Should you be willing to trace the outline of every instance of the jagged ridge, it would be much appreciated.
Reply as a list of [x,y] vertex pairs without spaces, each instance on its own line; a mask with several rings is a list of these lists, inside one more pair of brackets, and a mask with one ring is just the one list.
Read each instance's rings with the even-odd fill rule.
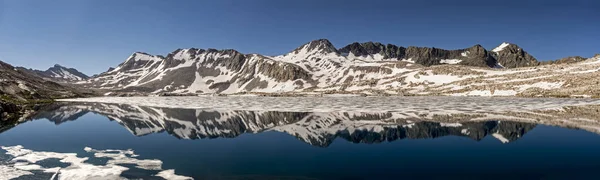
[[[389,44],[385,45],[376,42],[354,43],[337,50],[327,39],[319,39],[305,44],[286,54],[272,57],[255,54],[244,54],[235,50],[197,49],[178,49],[165,56],[157,56],[139,52],[133,54],[122,64],[85,82],[79,83],[87,87],[106,89],[116,94],[123,93],[190,94],[283,93],[351,93],[384,94],[429,94],[446,93],[468,95],[475,95],[479,93],[465,93],[464,83],[458,82],[472,79],[491,78],[497,74],[504,74],[488,68],[539,66],[539,62],[521,48],[513,44],[504,43],[490,52],[478,44],[469,48],[456,50],[446,50],[437,48],[411,47],[405,48]],[[506,95],[516,95],[526,90],[515,85],[508,85]],[[443,66],[446,64],[454,64],[463,66]],[[498,88],[488,89],[483,90],[492,91]],[[521,73],[515,70],[515,74]]]
[[60,65],[59,64],[55,64],[54,66],[44,71],[37,70],[33,69],[29,69],[22,67],[17,67],[17,70],[29,73],[40,77],[41,78],[57,82],[73,82],[85,80],[89,79],[90,77],[81,72],[76,69],[72,68],[68,68]]

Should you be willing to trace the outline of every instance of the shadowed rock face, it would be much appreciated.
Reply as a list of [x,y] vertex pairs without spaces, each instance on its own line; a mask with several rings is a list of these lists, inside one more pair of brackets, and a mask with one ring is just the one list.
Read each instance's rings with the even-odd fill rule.
[[339,49],[341,53],[353,54],[356,56],[365,56],[378,54],[383,56],[386,59],[397,59],[401,60],[403,59],[415,61],[417,63],[426,66],[438,65],[443,64],[439,61],[446,59],[453,59],[462,60],[459,64],[463,65],[483,67],[493,67],[496,62],[480,44],[466,49],[454,50],[446,50],[437,48],[421,47],[416,47],[412,46],[407,48],[390,44],[384,45],[377,42],[372,42],[360,43],[356,42]]
[[382,54],[384,58],[389,59],[393,58],[404,59],[405,55],[406,48],[397,46],[392,44],[384,45],[378,42],[370,42],[362,43],[354,42],[340,49],[339,48],[339,52],[344,53],[351,53],[357,56],[364,56],[376,54]]
[[539,65],[539,63],[536,58],[535,58],[518,46],[514,44],[509,44],[509,45],[503,48],[503,50],[499,51],[495,54],[495,58],[496,58],[498,63],[500,63],[503,67],[508,68],[513,68],[524,67],[535,66]]
[[[36,115],[35,119],[47,119],[58,124],[74,120],[89,112],[98,113],[118,122],[136,136],[143,136],[151,133],[166,132],[180,139],[229,138],[233,138],[245,133],[259,133],[265,131],[278,131],[287,133],[311,145],[322,147],[328,147],[337,137],[356,143],[364,143],[369,144],[406,139],[417,139],[434,138],[446,136],[462,136],[476,140],[480,140],[489,135],[499,138],[505,143],[516,140],[535,127],[535,124],[518,122],[502,121],[490,121],[458,123],[444,123],[428,121],[419,121],[415,122],[398,119],[393,119],[394,115],[390,113],[364,113],[359,115],[346,113],[283,112],[273,111],[216,111],[192,109],[157,108],[126,105],[91,103],[67,103],[51,106]],[[390,123],[391,119],[397,123]]]

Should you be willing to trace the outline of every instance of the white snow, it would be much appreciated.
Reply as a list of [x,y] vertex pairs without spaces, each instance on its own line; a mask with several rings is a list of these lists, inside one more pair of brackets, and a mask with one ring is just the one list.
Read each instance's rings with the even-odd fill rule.
[[505,42],[503,43],[499,46],[493,49],[492,51],[497,53],[501,51],[506,47],[510,45],[510,44]]
[[471,53],[468,51],[464,51],[466,52],[462,52],[461,55],[461,56],[465,57],[469,57],[467,56]]
[[411,63],[417,63],[413,60],[411,59],[413,58],[408,58],[410,59],[404,59],[400,60],[403,61]]
[[189,177],[184,176],[176,175],[174,170],[170,169],[172,170],[165,170],[160,172],[155,176],[161,177],[168,180],[189,180],[194,179]]
[[[130,150],[97,150],[87,147],[83,149],[88,152],[95,152],[94,158],[107,158],[110,160],[104,165],[96,165],[85,163],[89,158],[85,157],[78,157],[76,153],[66,153],[35,151],[26,149],[22,146],[0,146],[3,149],[7,152],[6,154],[14,157],[8,162],[0,165],[0,172],[4,178],[10,179],[33,174],[33,171],[41,171],[47,173],[51,173],[60,180],[81,179],[91,179],[95,178],[106,179],[121,179],[120,174],[130,168],[128,168],[120,165],[129,164],[133,164],[140,168],[150,170],[161,170],[162,161],[158,160],[148,160],[136,159],[137,156]],[[36,163],[40,161],[51,158],[55,158],[60,160],[60,162],[69,164],[67,168],[51,167],[43,167]],[[184,179],[184,176],[173,175],[174,171],[163,171],[160,177],[171,177],[180,179]]]
[[519,86],[518,87],[520,91],[522,91],[526,90],[530,88],[535,88],[548,89],[552,89],[559,88],[565,83],[563,82],[537,82],[533,84],[526,84]]
[[21,89],[28,91],[32,91],[33,90],[26,85],[25,84],[24,82],[18,82],[18,87]]
[[501,63],[497,62],[495,66],[492,68],[504,68],[504,67]]
[[460,127],[463,125],[459,123],[441,123],[439,124],[443,127]]
[[10,166],[0,165],[0,175],[3,177],[0,177],[0,180],[5,180],[14,179],[22,176],[29,175],[33,175],[33,173],[13,167]]
[[494,133],[493,135],[492,133],[492,136],[499,140],[503,143],[506,143],[511,142],[502,135],[498,133]]
[[457,64],[463,61],[459,59],[443,59],[439,61],[441,62],[439,63],[444,64]]
[[419,74],[418,70],[415,72],[409,73],[405,76],[406,78],[405,82],[410,83],[432,83],[438,85],[449,83],[459,80],[468,78],[468,76],[458,77],[459,76],[445,75],[430,75],[430,71],[426,71],[426,75]]
[[492,94],[492,91],[490,90],[472,90],[474,91],[470,91],[465,95],[470,96],[513,96],[517,94],[517,92],[513,90],[495,90]]
[[461,133],[465,135],[469,135],[471,133],[467,130],[469,129],[463,129],[462,128]]

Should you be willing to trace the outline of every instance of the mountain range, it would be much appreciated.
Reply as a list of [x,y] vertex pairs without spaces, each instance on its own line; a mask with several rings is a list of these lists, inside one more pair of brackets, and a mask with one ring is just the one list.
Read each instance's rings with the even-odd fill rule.
[[55,64],[54,66],[44,71],[32,69],[28,69],[23,67],[17,67],[17,70],[22,71],[36,75],[44,79],[59,82],[73,82],[86,80],[90,77],[74,68],[69,68],[62,66],[58,64]]
[[406,47],[375,42],[353,43],[338,49],[328,39],[318,39],[307,43],[283,55],[271,56],[256,54],[245,54],[232,49],[219,50],[213,49],[178,49],[164,56],[139,52],[135,52],[119,65],[105,72],[90,77],[74,69],[56,65],[44,71],[17,67],[16,71],[21,71],[34,77],[86,90],[92,90],[98,94],[117,96],[142,95],[252,94],[257,95],[282,95],[286,96],[335,94],[388,95],[414,96],[419,95],[477,96],[570,97],[600,97],[600,86],[595,77],[599,75],[600,65],[600,55],[590,58],[575,56],[552,61],[539,61],[520,47],[511,43],[501,43],[498,47],[488,50],[479,45],[457,50],[448,50],[432,47]]
[[353,43],[338,49],[325,39],[319,39],[307,43],[283,55],[275,56],[268,56],[257,54],[244,54],[232,49],[221,50],[211,49],[178,49],[164,56],[136,52],[115,68],[84,81],[76,82],[80,86],[86,88],[100,89],[111,95],[144,95],[149,94],[170,95],[223,94],[279,94],[288,95],[327,94],[331,93],[377,95],[445,95],[468,96],[542,96],[562,97],[566,95],[589,96],[599,96],[600,92],[593,78],[600,68],[600,56],[590,58],[572,57],[554,61],[540,62],[519,46],[509,43],[503,43],[490,51],[478,45],[463,49],[454,50],[420,47],[406,47],[372,42],[360,43]]

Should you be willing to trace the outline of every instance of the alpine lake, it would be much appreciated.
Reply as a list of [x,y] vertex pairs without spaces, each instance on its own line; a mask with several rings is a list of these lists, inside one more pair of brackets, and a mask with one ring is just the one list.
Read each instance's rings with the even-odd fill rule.
[[43,107],[19,123],[0,126],[0,179],[282,179],[597,179],[597,172],[600,168],[600,99],[507,98],[458,97],[107,97],[65,100]]

